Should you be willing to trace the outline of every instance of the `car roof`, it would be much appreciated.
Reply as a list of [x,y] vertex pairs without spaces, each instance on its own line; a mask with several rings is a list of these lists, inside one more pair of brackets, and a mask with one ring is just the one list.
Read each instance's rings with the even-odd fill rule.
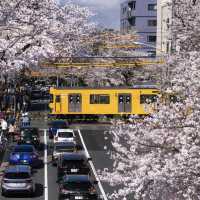
[[70,153],[66,153],[62,154],[62,159],[65,160],[86,160],[86,156],[84,154],[76,153],[78,152],[74,152]]
[[38,128],[36,127],[23,127],[20,129],[25,130],[27,129],[28,130],[38,130]]
[[90,182],[91,181],[89,175],[66,175],[63,177],[63,181],[66,182]]
[[67,121],[61,120],[56,120],[51,122],[52,125],[58,123],[69,123]]
[[15,145],[13,149],[13,150],[18,149],[24,149],[22,148],[26,149],[30,149],[30,148],[34,149],[34,146],[31,144],[21,144],[19,145]]
[[15,145],[14,148],[17,148],[15,147],[19,148],[20,147],[25,148],[28,147],[26,148],[32,147],[33,148],[35,147],[31,144],[17,144],[19,145]]
[[54,147],[58,146],[61,147],[69,147],[74,146],[75,148],[76,144],[73,142],[58,142],[54,144]]
[[24,165],[15,165],[13,166],[9,166],[5,171],[5,173],[30,173],[31,171],[31,170],[30,166]]
[[74,132],[73,129],[58,129],[57,132],[72,132],[73,133]]
[[25,127],[27,128],[22,128],[19,130],[24,131],[26,132],[27,131],[33,132],[34,131],[38,131],[38,128],[34,127]]

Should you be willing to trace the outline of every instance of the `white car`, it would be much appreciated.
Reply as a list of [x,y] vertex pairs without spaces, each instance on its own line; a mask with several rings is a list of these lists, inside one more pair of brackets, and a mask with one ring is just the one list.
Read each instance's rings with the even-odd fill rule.
[[61,142],[75,142],[75,134],[73,130],[74,129],[58,129],[56,135],[54,137],[54,143]]

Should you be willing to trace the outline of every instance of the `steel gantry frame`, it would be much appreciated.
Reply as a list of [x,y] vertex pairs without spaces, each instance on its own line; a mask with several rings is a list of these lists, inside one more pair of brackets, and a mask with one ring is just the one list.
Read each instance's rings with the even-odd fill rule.
[[[60,58],[56,58],[55,61],[43,62],[42,62],[38,64],[42,67],[57,67],[61,68],[74,67],[135,67],[147,65],[162,64],[164,64],[164,60],[161,58],[160,57],[157,61],[155,58],[151,59],[149,57],[145,56],[124,57],[113,57],[109,56],[111,57],[70,57]],[[78,59],[83,59],[86,60],[81,62],[79,61],[73,61]],[[101,59],[101,61],[96,61],[97,59]]]

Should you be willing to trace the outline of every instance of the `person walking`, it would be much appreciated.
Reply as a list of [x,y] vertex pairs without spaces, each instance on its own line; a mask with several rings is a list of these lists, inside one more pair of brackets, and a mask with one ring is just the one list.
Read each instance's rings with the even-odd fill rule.
[[22,113],[22,120],[21,118],[22,126],[22,127],[26,127],[30,126],[30,119],[28,115],[28,113],[24,113],[23,115]]
[[[8,125],[5,119],[4,118],[1,120],[1,124],[2,132],[4,136],[4,137],[8,137],[7,132],[8,126]],[[6,138],[8,139],[10,138]]]
[[9,137],[12,143],[13,142],[14,142],[15,126],[13,123],[10,123],[8,133]]

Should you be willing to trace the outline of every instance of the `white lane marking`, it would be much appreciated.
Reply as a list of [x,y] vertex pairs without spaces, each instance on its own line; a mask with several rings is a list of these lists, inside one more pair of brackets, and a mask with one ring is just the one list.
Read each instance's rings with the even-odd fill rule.
[[[97,174],[96,170],[92,161],[90,160],[88,161],[91,167],[97,181],[98,181],[98,185],[104,200],[108,200],[102,185],[100,180]],[[88,151],[84,141],[80,130],[78,128],[78,131],[81,141],[83,145],[83,147],[86,153],[87,158],[90,158],[90,155]]]
[[44,184],[45,196],[45,200],[48,200],[48,178],[47,163],[48,165],[47,158],[47,131],[48,130],[44,129]]

